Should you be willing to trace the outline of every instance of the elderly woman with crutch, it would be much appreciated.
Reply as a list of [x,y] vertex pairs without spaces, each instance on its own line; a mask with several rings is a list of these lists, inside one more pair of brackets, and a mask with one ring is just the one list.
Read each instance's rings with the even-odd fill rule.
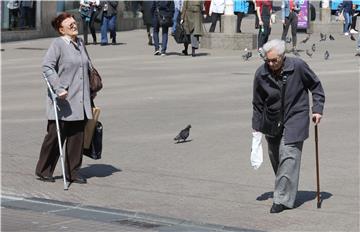
[[[61,13],[52,22],[52,27],[61,35],[53,40],[43,60],[42,69],[44,78],[49,82],[50,87],[58,97],[54,103],[49,90],[47,98],[47,133],[42,144],[39,159],[36,168],[36,174],[42,182],[54,182],[53,173],[59,157],[62,153],[58,141],[58,134],[60,135],[62,146],[66,140],[65,153],[65,169],[64,186],[66,181],[75,183],[84,184],[87,182],[85,178],[81,177],[78,173],[82,163],[82,159],[84,132],[84,127],[87,119],[92,119],[91,101],[88,72],[89,66],[89,60],[86,53],[83,40],[78,37],[78,28],[74,16],[68,13]],[[54,109],[54,105],[57,101],[57,113]],[[58,127],[57,129],[56,115],[59,119]]]

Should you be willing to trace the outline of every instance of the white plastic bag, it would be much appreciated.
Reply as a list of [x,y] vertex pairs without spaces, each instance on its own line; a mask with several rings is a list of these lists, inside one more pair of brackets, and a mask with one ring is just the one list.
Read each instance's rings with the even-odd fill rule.
[[260,132],[252,132],[252,144],[250,162],[251,160],[251,165],[255,170],[259,168],[261,165],[263,161],[263,156],[262,141],[261,143],[262,137],[262,133]]

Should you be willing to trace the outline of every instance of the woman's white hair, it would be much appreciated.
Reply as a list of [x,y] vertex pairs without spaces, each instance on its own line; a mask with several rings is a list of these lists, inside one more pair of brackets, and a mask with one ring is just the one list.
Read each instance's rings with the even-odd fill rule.
[[285,41],[278,39],[274,39],[269,41],[263,45],[263,49],[265,54],[272,50],[274,50],[276,51],[278,55],[284,55],[285,51]]

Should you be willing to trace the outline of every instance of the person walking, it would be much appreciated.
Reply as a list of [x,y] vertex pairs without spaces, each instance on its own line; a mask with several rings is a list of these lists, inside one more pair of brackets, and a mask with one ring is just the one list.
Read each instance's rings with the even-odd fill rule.
[[249,2],[246,0],[234,0],[234,14],[237,15],[237,20],[236,31],[237,33],[241,33],[241,23],[243,18],[248,12],[249,6]]
[[[78,172],[82,163],[82,157],[84,133],[85,124],[87,119],[92,119],[91,101],[88,72],[89,68],[89,62],[84,43],[82,39],[78,37],[78,28],[74,16],[68,13],[61,13],[52,22],[52,26],[60,35],[58,38],[54,39],[46,53],[42,65],[42,70],[43,74],[48,80],[51,86],[58,97],[58,113],[61,138],[63,144],[66,140],[65,161],[66,179],[70,182],[82,184],[86,183],[86,179],[80,176]],[[47,133],[43,141],[35,173],[41,181],[50,182],[54,182],[53,173],[57,163],[60,154],[58,144],[57,131],[53,103],[49,93],[47,96]]]
[[83,23],[83,29],[84,41],[87,46],[88,44],[88,28],[90,28],[90,31],[93,39],[93,43],[96,45],[97,43],[95,27],[95,20],[99,13],[100,0],[80,0],[80,10],[79,8],[80,13]]
[[[275,176],[275,183],[273,199],[273,204],[269,213],[279,213],[288,208],[293,208],[295,202],[298,189],[300,165],[303,143],[309,136],[309,113],[310,109],[309,102],[309,90],[312,95],[312,119],[315,124],[319,124],[323,114],[325,99],[325,95],[319,78],[303,60],[297,57],[285,57],[285,41],[277,39],[267,42],[263,47],[265,58],[265,63],[258,68],[255,74],[253,88],[253,98],[252,103],[253,107],[252,126],[254,133],[264,133],[268,144],[268,151],[271,163]],[[270,115],[270,112],[275,113],[280,121],[281,126],[277,132],[270,135],[268,131],[269,127],[265,126],[266,115]],[[274,120],[275,126],[278,127],[278,120]]]
[[299,0],[282,0],[282,4],[281,6],[282,12],[282,16],[283,30],[281,39],[285,41],[288,33],[289,27],[291,26],[292,43],[293,47],[292,50],[295,54],[299,54],[298,53],[296,49],[297,39],[297,33],[298,15],[300,11],[300,4]]
[[350,27],[352,23],[352,17],[353,5],[352,1],[346,0],[344,0],[342,4],[340,5],[342,12],[343,10],[343,15],[345,19],[344,25],[343,28],[343,32],[345,36],[348,36],[350,32]]
[[153,21],[152,16],[152,6],[153,2],[151,1],[142,1],[141,3],[143,18],[143,22],[146,27],[147,34],[148,38],[148,45],[153,45],[153,41],[151,33],[152,21]]
[[180,17],[182,9],[183,3],[184,0],[174,0],[174,5],[175,9],[174,13],[172,29],[171,35],[173,36],[175,35],[176,27],[179,21],[180,21]]
[[258,49],[260,53],[260,55],[262,55],[261,50],[262,46],[268,41],[269,36],[271,32],[271,20],[272,8],[273,2],[270,0],[256,0],[256,9],[257,15],[259,19],[259,24],[258,45]]
[[[181,22],[183,25],[186,34],[188,38],[188,40],[186,41],[191,41],[192,51],[192,57],[196,57],[195,50],[199,48],[199,42],[200,36],[204,35],[203,34],[203,30],[202,21],[203,17],[202,15],[204,11],[204,6],[202,1],[184,1],[183,9],[181,15]],[[188,54],[188,50],[189,42],[185,43],[184,44],[184,49],[182,53],[187,56]]]
[[101,1],[100,4],[102,8],[101,32],[101,46],[105,46],[108,45],[108,40],[107,33],[109,29],[110,31],[110,39],[112,39],[112,44],[116,46],[116,25],[117,11],[118,1]]
[[[172,1],[153,1],[152,9],[153,21],[153,30],[154,44],[155,50],[154,55],[158,55],[165,56],[166,54],[168,38],[168,30],[171,25],[174,12],[174,2]],[[159,18],[160,17],[164,17],[169,19],[169,25],[160,25]],[[161,26],[162,32],[162,42],[161,51],[160,53],[159,38],[159,32]]]
[[211,25],[209,31],[210,32],[214,32],[216,27],[217,21],[219,21],[220,27],[220,33],[221,31],[221,15],[223,15],[225,11],[225,0],[212,0],[210,6],[209,12],[209,16],[211,16]]

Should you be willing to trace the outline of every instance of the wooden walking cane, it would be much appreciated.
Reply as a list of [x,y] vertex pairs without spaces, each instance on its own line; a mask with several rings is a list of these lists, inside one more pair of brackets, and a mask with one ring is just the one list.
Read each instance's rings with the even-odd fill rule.
[[315,143],[316,161],[316,168],[317,186],[317,208],[321,208],[321,201],[322,203],[320,192],[320,187],[319,170],[319,163],[318,146],[318,126],[319,125],[315,124]]

